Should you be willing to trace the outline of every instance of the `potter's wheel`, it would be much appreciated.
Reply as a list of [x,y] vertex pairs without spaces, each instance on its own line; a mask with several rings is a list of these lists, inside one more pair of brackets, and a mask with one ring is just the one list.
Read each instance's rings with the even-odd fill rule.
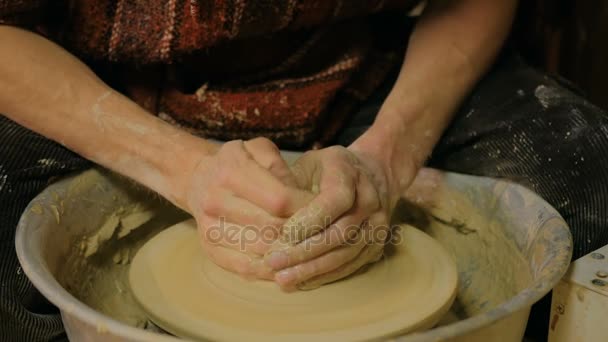
[[311,291],[283,292],[272,282],[246,280],[220,268],[206,258],[201,249],[194,220],[180,223],[161,232],[142,247],[133,260],[129,276],[132,291],[153,322],[173,334],[187,338],[219,340],[337,340],[363,340],[393,335],[432,327],[450,307],[456,293],[457,277],[455,264],[445,250],[433,239],[416,229],[405,225],[400,227],[401,243],[392,246],[384,259],[368,268],[365,272]]

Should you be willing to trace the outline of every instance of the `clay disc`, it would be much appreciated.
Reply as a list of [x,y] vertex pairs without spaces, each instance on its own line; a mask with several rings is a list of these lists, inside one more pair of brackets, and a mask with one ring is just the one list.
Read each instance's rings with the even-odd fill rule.
[[387,256],[361,273],[311,291],[282,292],[274,282],[246,280],[217,266],[206,257],[201,248],[194,221],[189,220],[164,230],[144,245],[136,255],[132,263],[129,276],[132,291],[153,322],[170,333],[187,338],[231,341],[250,340],[262,341],[285,340],[317,341],[322,340],[364,340],[394,335],[432,327],[450,307],[456,292],[457,274],[454,262],[445,250],[435,240],[413,227],[399,226],[401,243],[395,245]]

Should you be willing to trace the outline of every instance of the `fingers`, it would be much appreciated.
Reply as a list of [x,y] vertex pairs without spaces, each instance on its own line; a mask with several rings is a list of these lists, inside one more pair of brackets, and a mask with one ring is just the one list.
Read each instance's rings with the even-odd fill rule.
[[[201,227],[201,236],[211,251],[233,259],[239,256],[240,273],[244,273],[246,267],[242,264],[247,259],[241,259],[242,255],[264,255],[278,236],[285,219],[312,198],[313,195],[286,185],[271,172],[279,173],[284,179],[291,173],[274,145],[263,139],[255,139],[246,147],[242,141],[234,141],[226,143],[218,154],[218,161],[215,169],[215,177],[205,193],[201,194],[201,198],[197,219]],[[295,183],[293,176],[288,182]],[[232,266],[223,265],[227,268],[235,267],[233,262]],[[228,253],[227,250],[237,253]]]
[[207,254],[212,261],[219,266],[231,272],[233,272],[247,278],[273,280],[274,276],[274,272],[265,266],[261,258],[256,258],[233,250],[222,246],[215,246],[203,243],[204,249]]
[[275,281],[283,287],[288,288],[296,286],[300,289],[307,289],[316,287],[345,277],[356,271],[364,265],[378,261],[383,254],[383,250],[389,235],[389,226],[387,222],[387,215],[383,212],[376,212],[362,227],[355,239],[351,240],[345,245],[329,252],[317,258],[283,270],[276,274]]
[[354,273],[366,265],[380,260],[383,254],[384,244],[375,243],[370,245],[366,245],[365,247],[358,257],[336,269],[334,271],[311,278],[297,285],[297,288],[301,290],[309,290],[317,288],[322,285],[337,281]]
[[313,235],[323,230],[340,217],[352,207],[355,200],[357,176],[356,170],[348,165],[339,162],[337,165],[330,166],[322,170],[319,188],[320,193],[305,206],[299,210],[285,223],[283,233],[281,237],[281,242],[291,245],[294,245]]
[[[259,206],[270,214],[277,217],[288,217],[303,205],[309,201],[312,196],[304,191],[287,186],[256,162],[249,153],[243,153],[242,142],[234,141],[225,144],[225,153],[228,157],[220,159],[220,163],[225,163],[219,176],[219,181],[223,187],[230,190],[237,196],[241,198],[246,199],[255,205]],[[246,175],[242,174],[245,169]]]
[[248,201],[232,195],[224,191],[214,191],[203,196],[204,200],[202,206],[203,213],[210,217],[223,217],[226,221],[242,225],[259,227],[263,229],[273,228],[278,232],[286,220],[284,219],[272,216],[262,209],[254,205]]
[[330,272],[356,258],[360,252],[365,246],[364,239],[357,239],[357,243],[350,245],[346,245],[330,252],[310,261],[285,269],[277,273],[274,279],[281,287],[288,288],[301,283],[316,276]]
[[377,192],[367,177],[360,176],[356,188],[356,201],[355,206],[335,222],[327,229],[319,234],[312,236],[300,243],[291,247],[287,244],[278,240],[271,249],[273,251],[265,258],[266,264],[276,270],[278,270],[313,259],[325,253],[342,245],[356,235],[362,222],[379,209],[380,205]]
[[377,213],[370,218],[369,224],[362,228],[361,235],[365,242],[364,247],[356,258],[349,261],[329,272],[312,277],[297,284],[297,288],[301,290],[308,290],[317,288],[322,285],[336,281],[346,277],[356,272],[364,266],[378,261],[382,258],[384,250],[389,234],[389,227],[386,221],[386,215],[383,213]]
[[297,187],[297,182],[286,161],[282,157],[278,148],[271,140],[264,138],[257,138],[244,142],[244,147],[251,155],[254,160],[265,169],[280,180],[284,184],[291,187]]
[[359,229],[360,224],[364,219],[364,215],[351,215],[340,219],[333,224],[325,231],[320,234],[315,235],[305,240],[294,246],[290,246],[282,243],[276,243],[270,248],[271,252],[265,257],[265,261],[268,266],[275,270],[280,270],[312,259],[322,255],[344,244],[349,240],[355,237]]
[[262,256],[269,251],[279,232],[274,227],[260,227],[236,224],[231,222],[227,222],[223,217],[218,218],[216,217],[203,216],[199,218],[199,222],[204,228],[201,232],[203,241],[210,246],[221,246],[236,251],[253,255]]

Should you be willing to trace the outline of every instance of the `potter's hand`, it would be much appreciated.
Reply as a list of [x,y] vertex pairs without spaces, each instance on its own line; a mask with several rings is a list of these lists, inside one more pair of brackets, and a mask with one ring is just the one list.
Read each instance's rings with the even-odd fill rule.
[[389,205],[386,176],[382,167],[373,160],[346,148],[336,146],[306,153],[296,162],[292,169],[299,187],[310,190],[317,195],[312,201],[289,218],[283,229],[281,236],[265,259],[266,264],[279,272],[275,275],[275,281],[283,287],[313,288],[344,277],[354,272],[366,264],[376,261],[382,256],[383,248],[389,232]]
[[224,268],[247,277],[273,279],[273,271],[263,264],[261,257],[278,237],[280,228],[289,216],[308,203],[312,195],[296,188],[296,180],[274,144],[266,139],[259,138],[248,141],[232,141],[223,145],[213,154],[203,157],[192,174],[192,181],[188,196],[188,209],[196,219],[204,250],[215,263]]

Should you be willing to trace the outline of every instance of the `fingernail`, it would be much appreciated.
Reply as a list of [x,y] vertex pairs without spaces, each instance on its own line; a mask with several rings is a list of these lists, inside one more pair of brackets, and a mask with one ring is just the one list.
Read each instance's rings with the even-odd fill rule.
[[296,276],[295,272],[288,270],[283,270],[285,271],[278,272],[275,277],[275,280],[281,285],[287,285],[293,283],[296,277]]
[[275,270],[281,269],[287,267],[288,263],[288,258],[285,252],[273,251],[266,257],[265,261],[267,265]]

